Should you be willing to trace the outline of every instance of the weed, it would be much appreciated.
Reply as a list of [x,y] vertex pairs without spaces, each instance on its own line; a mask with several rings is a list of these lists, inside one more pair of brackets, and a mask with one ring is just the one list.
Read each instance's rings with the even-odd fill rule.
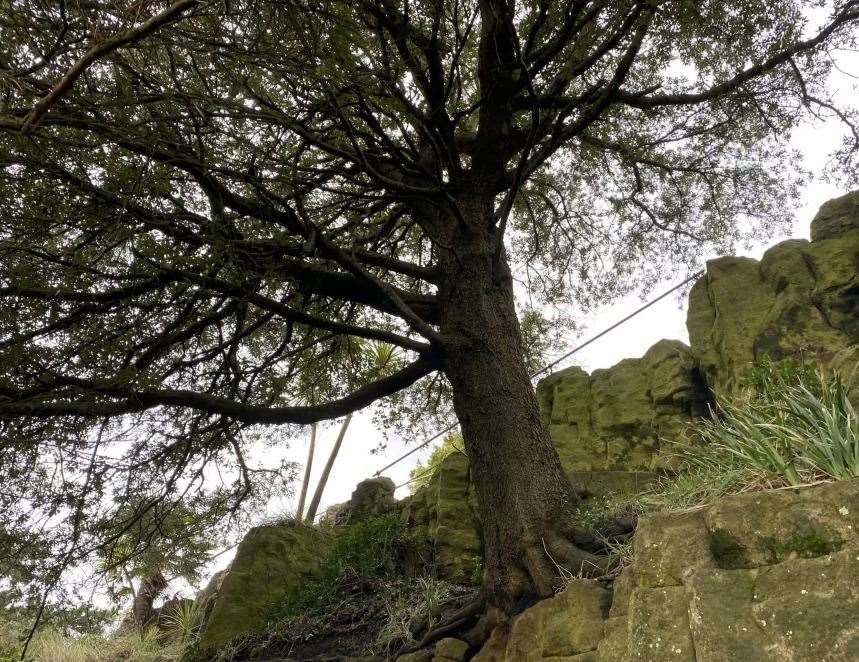
[[765,359],[756,364],[742,394],[731,400],[722,400],[712,416],[692,427],[693,444],[678,444],[676,453],[681,469],[677,475],[662,479],[654,489],[640,498],[646,509],[688,509],[708,504],[727,494],[789,485],[796,486],[823,479],[846,479],[859,476],[859,418],[852,402],[850,388],[838,372],[826,373],[794,360],[774,361]]
[[196,600],[181,600],[178,604],[163,614],[162,619],[163,623],[166,628],[182,646],[189,646],[196,642],[200,635],[204,618],[204,606]]
[[385,515],[352,524],[337,533],[330,550],[321,560],[319,572],[288,593],[271,609],[270,620],[277,621],[303,614],[319,613],[371,580],[397,576],[402,570],[402,560],[411,541],[398,515]]

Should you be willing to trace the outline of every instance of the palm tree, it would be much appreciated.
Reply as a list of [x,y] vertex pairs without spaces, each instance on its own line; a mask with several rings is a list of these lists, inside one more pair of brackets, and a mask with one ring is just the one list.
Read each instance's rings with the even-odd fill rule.
[[304,477],[301,489],[296,515],[296,520],[300,521],[303,517],[304,507],[310,479],[313,460],[315,451],[315,447],[317,428],[317,424],[313,423],[311,427],[310,442]]
[[[371,373],[374,379],[382,377],[397,369],[400,362],[397,356],[396,348],[390,344],[378,341],[371,343],[363,342],[359,343],[359,351],[363,358],[370,362]],[[305,518],[308,523],[312,523],[315,518],[320,502],[332,468],[340,449],[347,430],[352,418],[352,413],[346,416],[341,425],[339,433],[319,480],[316,490],[310,504]],[[301,506],[303,502],[303,486]],[[302,510],[299,509],[299,517]],[[307,479],[305,477],[305,488]]]

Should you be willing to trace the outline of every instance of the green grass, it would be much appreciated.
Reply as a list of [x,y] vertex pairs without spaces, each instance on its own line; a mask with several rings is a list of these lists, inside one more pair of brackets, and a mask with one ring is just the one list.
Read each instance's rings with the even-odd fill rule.
[[35,638],[30,650],[33,662],[114,662],[120,660],[127,662],[164,662],[168,660],[178,660],[181,654],[181,645],[177,642],[167,642],[153,627],[140,632],[124,632],[112,637],[104,637],[96,635],[88,635],[81,637],[73,637],[51,630],[44,631]]
[[323,557],[316,577],[308,579],[284,596],[271,610],[270,620],[277,621],[297,616],[320,613],[368,581],[397,577],[403,573],[402,562],[406,550],[412,542],[404,525],[396,513],[366,520],[350,525],[336,535],[330,551]]
[[721,400],[711,417],[693,426],[690,443],[676,444],[676,456],[681,469],[678,474],[665,478],[649,493],[639,498],[645,509],[686,509],[708,504],[725,495],[784,486],[797,486],[824,480],[838,480],[859,477],[859,422],[849,381],[836,371],[826,372],[793,360],[773,361],[765,359],[755,366],[743,392],[737,398]]
[[623,512],[683,511],[706,506],[725,496],[752,491],[859,477],[859,419],[854,403],[858,397],[849,380],[837,371],[825,371],[795,360],[772,361],[765,358],[754,366],[742,392],[733,399],[721,399],[711,417],[691,425],[685,441],[662,440],[673,445],[677,471],[662,477],[649,491],[630,497],[610,496],[589,500],[577,512],[577,522],[598,534],[605,522]]

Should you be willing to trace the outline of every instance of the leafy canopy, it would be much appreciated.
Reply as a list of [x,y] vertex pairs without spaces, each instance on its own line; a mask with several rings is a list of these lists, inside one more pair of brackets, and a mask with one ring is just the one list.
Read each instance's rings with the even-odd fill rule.
[[[404,425],[446,409],[449,387],[439,371],[455,340],[445,334],[446,280],[464,246],[511,262],[523,313],[595,304],[692,262],[703,249],[725,249],[748,234],[765,233],[788,222],[804,174],[784,139],[808,116],[836,114],[848,128],[848,139],[833,162],[855,180],[855,110],[834,107],[825,85],[840,49],[855,48],[858,0],[805,1],[581,0],[289,0],[78,3],[0,0],[0,484],[0,520],[14,557],[34,531],[64,564],[85,558],[106,543],[99,525],[143,493],[168,504],[204,492],[213,518],[234,516],[249,496],[284,492],[293,469],[259,467],[248,450],[258,442],[276,443],[285,432],[268,427],[336,418],[387,397],[386,420]],[[384,342],[399,349],[401,362],[379,373],[354,339]]]

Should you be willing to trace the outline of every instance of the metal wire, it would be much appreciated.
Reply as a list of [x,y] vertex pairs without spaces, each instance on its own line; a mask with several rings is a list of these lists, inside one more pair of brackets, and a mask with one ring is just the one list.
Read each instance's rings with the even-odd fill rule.
[[[531,379],[553,368],[566,359],[617,328],[647,309],[692,281],[704,275],[705,270],[700,270],[645,304],[623,318],[551,362],[528,376]],[[457,422],[438,432],[417,446],[378,470],[374,475],[378,477],[382,472],[392,467],[428,445],[433,441],[457,427]],[[396,486],[398,488],[409,484],[429,473],[428,471],[413,478],[406,482]]]

